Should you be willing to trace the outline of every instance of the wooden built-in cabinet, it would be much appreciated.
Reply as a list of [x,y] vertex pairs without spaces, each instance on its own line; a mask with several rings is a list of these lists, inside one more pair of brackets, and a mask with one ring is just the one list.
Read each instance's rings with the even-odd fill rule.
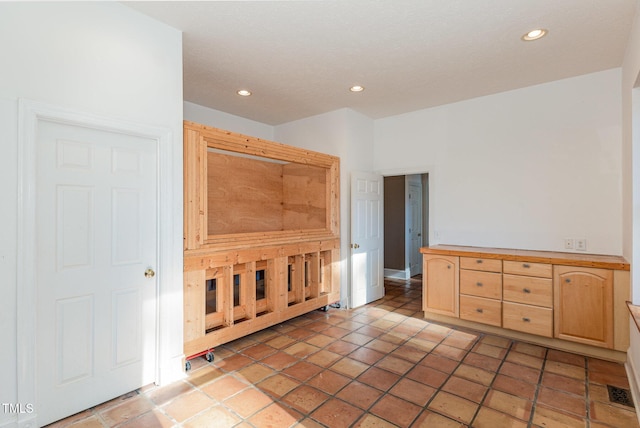
[[[629,265],[623,257],[519,250],[508,250],[438,245],[421,249],[424,261],[423,288],[425,317],[467,326],[487,329],[492,332],[555,347],[596,354],[618,360],[628,347],[628,316],[625,306],[629,293]],[[597,351],[592,347],[603,348],[612,351]]]
[[434,255],[432,256],[424,256],[423,261],[423,276],[424,280],[433,286],[424,289],[423,294],[423,307],[430,312],[453,316],[457,317],[459,313],[459,305],[458,301],[459,287],[459,257],[449,256]]
[[332,156],[185,121],[184,126],[184,353],[189,358],[222,344],[291,318],[340,300],[339,173],[339,158]]

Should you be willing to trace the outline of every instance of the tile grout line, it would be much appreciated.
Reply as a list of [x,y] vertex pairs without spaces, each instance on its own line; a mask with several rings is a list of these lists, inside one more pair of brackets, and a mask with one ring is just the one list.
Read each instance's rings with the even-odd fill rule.
[[[504,364],[509,353],[510,353],[514,343],[514,341],[509,339],[509,345],[506,349],[505,354],[500,363],[491,382],[487,387],[487,389],[483,395],[476,410],[473,417],[470,422],[470,426],[472,426],[479,413],[483,406],[485,400],[488,395],[492,389],[492,385],[494,384],[497,377],[500,371],[500,369]],[[482,337],[486,337],[486,333],[482,333]]]
[[[436,388],[436,391],[423,407],[425,410],[429,410],[429,406],[433,401],[438,394],[438,393],[442,391],[442,387],[451,379],[458,368],[462,365],[465,358],[471,351],[473,346],[466,351],[464,357],[459,360],[454,368],[451,373],[447,373],[447,375],[445,379],[440,386]],[[445,341],[447,337],[451,336],[454,332],[459,330],[450,329],[452,330],[440,340],[441,341],[421,359],[420,362],[427,358],[428,355],[432,354],[433,351]],[[432,411],[435,413],[453,421],[464,423],[460,420],[441,413],[435,410]],[[412,422],[412,424],[416,422],[417,418],[419,418],[422,413],[421,411]],[[455,361],[445,356],[440,356],[440,357]],[[475,413],[474,416],[469,423],[471,423],[475,417]],[[477,338],[476,343],[480,340]],[[453,394],[451,394],[457,396],[459,395]],[[438,356],[440,355],[434,354]],[[434,369],[438,371],[440,370]]]
[[[277,402],[298,412],[303,415],[304,418],[310,418],[316,422],[321,423],[310,415],[319,408],[325,403],[331,399],[338,400],[356,408],[361,410],[361,408],[345,401],[338,397],[337,396],[341,391],[348,387],[353,381],[357,381],[357,376],[356,378],[352,378],[349,382],[339,389],[332,394],[327,394],[330,398],[320,405],[312,410],[311,412],[305,413],[300,412],[296,409],[289,406],[285,403],[281,402],[281,399],[285,396],[278,398],[276,398]],[[358,345],[358,347],[349,353],[344,355],[340,354],[340,358],[334,362],[331,366],[323,367],[313,363],[309,362],[307,364],[312,364],[322,369],[320,373],[323,371],[328,370],[335,374],[342,376],[349,377],[330,368],[331,367],[357,350],[365,347],[366,344],[376,339],[376,337],[368,336],[372,338],[363,345]],[[305,361],[309,356],[326,349],[331,344],[327,344],[312,354],[308,355],[303,358],[299,358],[298,362],[291,363],[282,369],[277,370],[277,373],[276,373],[261,380],[261,381],[275,376],[277,374],[281,374],[288,377],[292,377],[291,376],[283,372],[283,370],[296,364],[299,362]],[[362,409],[364,412],[363,416],[367,414],[371,414],[369,411],[379,400],[385,396],[389,392],[381,391],[382,395],[372,404],[366,409]],[[315,389],[319,389],[314,386],[308,384],[309,380],[315,378],[311,376],[311,378],[304,381],[300,381],[300,385],[295,388],[300,386],[305,385]],[[300,340],[287,335],[288,332],[279,333],[297,341],[297,343],[304,342],[305,339]],[[332,343],[336,341],[340,341],[350,333],[348,333],[344,336],[339,337],[329,336],[334,339]],[[351,316],[351,317],[344,319],[341,323],[346,322],[355,316]],[[331,326],[326,328],[336,327],[337,324],[329,324]],[[402,322],[396,322],[394,327],[403,323]],[[370,325],[371,324],[363,324],[360,328]],[[358,377],[365,373],[369,370],[365,370],[365,372],[361,373]],[[320,335],[322,331],[320,331],[315,333]],[[406,343],[406,339],[400,343]],[[261,363],[261,361],[254,361],[257,363]],[[293,379],[297,381],[299,380],[293,377]],[[397,384],[398,380],[392,385]],[[349,343],[353,343],[355,346],[355,343],[346,341]],[[377,389],[377,388],[367,385],[368,386]],[[359,420],[363,417],[361,416],[358,420]],[[277,349],[276,352],[281,350]],[[370,347],[365,349],[371,349]],[[388,389],[390,390],[393,386]],[[355,360],[358,361],[360,360]],[[374,366],[369,366],[372,367]],[[379,369],[382,370],[384,369]],[[323,392],[325,391],[320,391]],[[259,412],[254,412],[257,413]]]
[[540,372],[535,388],[534,396],[532,402],[532,407],[530,416],[528,422],[528,427],[534,427],[533,422],[535,415],[538,403],[538,396],[542,387],[542,382],[544,375],[544,371],[546,367],[547,360],[549,348],[545,348],[545,352]]
[[[411,404],[416,405],[416,403],[391,393],[391,390],[404,380],[412,380],[407,376],[411,371],[423,363],[431,354],[455,363],[452,369],[442,373],[446,375],[439,387],[434,388],[435,392],[423,406],[417,405],[419,409],[418,413],[406,426],[414,425],[426,411],[430,411],[451,421],[462,422],[462,420],[442,414],[436,410],[427,410],[429,406],[447,383],[454,377],[456,372],[462,365],[467,364],[474,368],[483,370],[483,367],[465,363],[465,359],[474,354],[491,358],[491,355],[474,352],[474,347],[482,343],[485,338],[493,335],[488,333],[443,325],[449,328],[448,333],[437,340],[434,347],[426,351],[417,344],[408,343],[431,325],[441,326],[428,320],[414,315],[421,312],[405,309],[413,315],[407,315],[400,312],[409,302],[396,306],[388,302],[401,303],[394,300],[398,298],[402,299],[403,294],[398,294],[376,305],[367,306],[356,312],[355,310],[346,316],[337,317],[331,322],[327,321],[328,316],[322,317],[311,316],[307,319],[302,319],[297,323],[288,324],[287,329],[281,332],[274,330],[272,336],[251,339],[247,342],[226,348],[229,353],[222,359],[215,362],[218,363],[234,356],[247,357],[250,363],[230,371],[214,366],[214,362],[202,364],[197,370],[208,367],[220,371],[220,375],[207,380],[206,376],[201,377],[206,381],[198,385],[194,383],[188,377],[182,381],[192,389],[182,394],[172,395],[170,399],[162,404],[163,408],[157,404],[147,395],[161,387],[154,386],[154,388],[143,391],[144,387],[135,390],[135,394],[143,396],[153,407],[131,419],[119,422],[115,425],[108,425],[102,414],[125,404],[117,403],[109,407],[100,409],[100,414],[93,407],[87,417],[60,426],[65,427],[72,426],[93,416],[102,427],[119,427],[135,421],[152,412],[157,411],[168,419],[174,428],[186,426],[211,409],[218,406],[239,419],[235,426],[243,424],[254,427],[256,426],[248,420],[272,405],[276,404],[284,409],[290,409],[300,415],[300,419],[295,421],[293,426],[304,426],[303,421],[307,419],[326,427],[327,425],[311,417],[311,414],[331,400],[338,400],[355,408],[362,412],[351,425],[362,423],[368,415],[393,423],[385,417],[384,418],[369,411],[386,397],[390,396]],[[222,401],[207,394],[201,388],[209,386],[225,375],[241,383],[245,386],[234,395],[224,396],[224,400],[231,398],[250,388],[264,393],[270,398],[270,402],[254,412],[246,418],[241,417],[231,408],[226,406]],[[179,423],[162,409],[180,397],[196,391],[213,400],[214,404],[195,414],[189,415],[187,419]],[[327,325],[325,330],[345,323],[363,324],[355,330],[348,328],[349,332],[341,337],[327,336],[333,340],[321,347],[307,342],[309,338],[321,334],[324,330],[314,331],[312,335],[299,339],[288,335],[293,331],[304,327],[315,322],[322,322],[323,318]],[[308,412],[299,410],[283,401],[284,397],[301,386],[307,386],[315,389],[327,395],[327,399]],[[336,396],[354,382],[358,382],[382,394],[365,408],[352,404]],[[301,358],[294,354],[287,354],[293,357],[295,361],[279,369],[275,369],[261,362],[266,358],[279,352],[298,343],[308,344],[319,349]],[[460,353],[460,359],[448,357],[453,353],[437,354],[433,352],[442,345],[447,345],[444,341],[454,336],[456,332],[469,333],[477,336],[472,345],[466,349],[454,346]],[[508,347],[504,348],[500,347],[506,351],[496,368],[493,377],[482,394],[476,409],[468,425],[472,427],[479,414],[488,395],[493,389],[501,369],[507,361],[508,355],[512,352],[518,352],[516,346],[521,342],[506,338],[510,341]],[[310,357],[339,341],[343,341],[357,346],[346,354],[334,353],[339,357],[327,366],[308,361]],[[348,378],[348,382],[331,394],[308,383],[319,374],[327,370],[332,373]],[[533,423],[538,404],[538,399],[542,392],[545,369],[556,359],[550,359],[551,349],[543,346],[544,352],[540,373],[536,382],[532,401],[531,413],[527,423],[527,427],[535,427]],[[366,323],[361,320],[353,320],[359,316],[367,316],[368,309],[374,309],[378,307],[390,314],[401,315],[405,318],[400,321],[391,321],[392,325],[385,329],[378,328],[370,324],[376,320],[370,320]],[[388,388],[381,390],[358,380],[363,375],[373,367],[398,376]],[[280,375],[295,381],[297,385],[280,396],[276,397],[258,387],[259,383],[276,376]],[[355,377],[338,372],[331,368],[346,357],[369,366]],[[587,357],[581,356],[584,362],[585,410],[585,428],[592,426],[590,403],[592,391],[589,381],[589,362]],[[301,362],[305,362],[321,370],[303,381],[283,371]],[[255,383],[242,377],[240,373],[245,367],[250,367],[255,364],[267,368],[272,372]],[[412,364],[409,368],[401,374],[376,365],[390,356]],[[384,331],[380,336],[373,336],[359,332],[359,334],[369,337],[367,341],[361,344],[359,340],[355,342],[342,339],[350,334],[355,333],[365,327],[369,327]],[[379,339],[382,335],[389,334],[390,339],[394,338],[392,330],[403,324],[412,330],[418,326],[411,320],[415,319],[425,322],[416,332],[397,331],[399,336],[394,336],[401,339],[398,343]],[[360,350],[367,350],[383,353],[382,357],[371,364],[350,356]],[[258,360],[244,353],[247,349],[259,345],[267,346],[274,351],[270,354]],[[397,351],[404,346],[412,347],[424,354],[415,361],[399,357],[402,353]],[[378,340],[391,344],[396,347],[391,352],[383,352],[377,349],[365,347],[372,342]],[[285,337],[294,341],[280,348],[276,348],[264,342],[277,337]],[[456,393],[450,392],[455,396],[476,403]],[[497,411],[501,414],[520,419],[502,411]],[[479,383],[474,380],[466,378],[460,378],[470,382]],[[437,369],[429,365],[425,366],[440,372],[441,367]],[[560,388],[558,392],[566,392]],[[432,386],[419,382],[421,385]],[[310,314],[304,314],[300,317],[304,317]],[[369,359],[366,355],[361,358]],[[398,319],[394,315],[391,319]],[[197,378],[192,379],[198,383]],[[482,382],[478,384],[485,386]],[[270,329],[278,326],[271,326]]]
[[[372,415],[388,422],[393,423],[381,416],[370,412],[370,410],[388,394],[394,397],[397,397],[390,392],[393,388],[395,386],[400,383],[403,379],[407,379],[406,375],[407,371],[403,374],[398,374],[390,371],[383,368],[377,367],[375,365],[370,365],[370,367],[376,367],[377,369],[385,371],[399,376],[397,380],[391,385],[389,387],[386,391],[382,391],[370,385],[366,384],[365,385],[372,388],[382,392],[382,394],[371,404],[364,410],[364,414],[355,422],[357,422],[363,419],[367,414]],[[428,326],[424,326],[419,330],[414,333],[410,336],[397,344],[393,342],[393,345],[397,345],[396,350],[402,346],[407,344],[410,340],[410,339],[415,337],[419,333],[424,330]],[[433,397],[423,406],[419,406],[422,410],[411,420],[409,425],[413,424],[420,416],[427,407],[433,398]],[[341,391],[345,389],[351,382],[356,381],[363,383],[357,379],[369,370],[364,370],[366,371],[362,373],[357,377],[352,379],[352,381],[339,390],[334,394],[334,398],[339,399],[336,395]],[[432,350],[431,350],[421,358],[415,362],[407,360],[401,359],[410,363],[411,363],[415,366],[419,364],[422,361],[430,354]],[[434,349],[444,341],[448,336],[452,334],[454,330],[451,330],[447,335],[440,339],[440,340],[433,349]],[[372,348],[366,348],[366,343],[362,345],[360,345],[358,349],[363,348],[370,349]],[[405,322],[404,319],[403,321],[397,322],[394,328]],[[397,398],[405,401],[412,404],[416,404],[398,397]],[[398,309],[402,308],[403,305],[395,308],[394,312]],[[342,357],[346,357],[357,350],[357,349],[346,355]],[[395,351],[392,351],[385,354],[388,356]],[[372,338],[368,343],[378,338],[378,337]],[[370,323],[365,325],[375,328],[378,327],[371,326]],[[377,361],[380,362],[384,357]],[[346,404],[352,405],[350,402]],[[379,304],[374,307],[380,306]],[[330,370],[328,367],[325,369]],[[431,324],[427,322],[428,325]],[[382,338],[378,340],[383,340]]]
[[[442,385],[444,385],[451,375],[450,373],[440,387],[434,388],[436,391],[433,395],[423,406],[419,406],[422,410],[412,419],[408,425],[409,426],[413,425],[425,410],[429,410],[428,406],[433,400],[437,394],[441,389]],[[444,342],[444,340],[452,334],[454,330],[451,330],[448,334],[441,338],[439,342],[421,358],[413,364],[414,368],[429,356],[432,352],[435,349]],[[376,403],[382,399],[388,393],[392,395],[390,391],[394,386],[398,384],[401,380],[406,379],[413,380],[405,376],[412,370],[408,370],[396,380],[393,385],[389,387],[388,391],[383,394],[376,402]],[[427,325],[422,328],[410,337],[414,337],[428,327],[431,323],[427,322]],[[442,415],[449,419],[454,420],[445,415]],[[457,368],[462,362],[458,362]],[[404,343],[408,343],[407,339]],[[381,418],[385,421],[387,419]],[[375,405],[373,405],[369,408],[371,408]],[[414,405],[415,403],[410,402]],[[439,412],[436,413],[441,415]],[[408,400],[403,400],[408,402]]]

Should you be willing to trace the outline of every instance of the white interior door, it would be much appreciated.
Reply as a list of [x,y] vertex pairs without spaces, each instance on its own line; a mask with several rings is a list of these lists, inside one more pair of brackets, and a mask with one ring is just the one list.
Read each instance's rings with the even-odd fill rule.
[[383,182],[383,177],[375,174],[357,172],[352,174],[351,183],[351,271],[352,275],[351,288],[351,307],[357,307],[384,297],[384,253]]
[[36,378],[38,422],[44,425],[153,382],[156,376],[156,278],[154,272],[157,260],[157,148],[154,140],[75,126],[40,121],[36,138],[36,291],[37,295]]
[[413,276],[422,273],[422,256],[420,252],[420,247],[422,247],[422,190],[420,185],[410,183],[408,193],[411,219],[409,232],[410,238],[410,275]]

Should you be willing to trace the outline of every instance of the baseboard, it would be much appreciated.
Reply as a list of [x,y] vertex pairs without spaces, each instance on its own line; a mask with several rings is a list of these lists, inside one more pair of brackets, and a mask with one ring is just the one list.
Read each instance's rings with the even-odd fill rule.
[[0,421],[0,428],[16,428],[18,427],[17,420],[15,417],[11,419],[6,421]]
[[14,414],[15,416],[8,420],[4,421],[0,421],[0,428],[38,428],[37,419],[37,413],[30,413],[28,414]]
[[385,278],[402,280],[406,280],[410,279],[410,271],[407,269],[403,270],[389,269],[385,268],[384,271],[384,276]]
[[36,414],[32,414],[25,417],[20,417],[17,426],[19,428],[35,428],[38,426],[37,423],[37,416]]
[[633,351],[631,350],[634,348],[630,348],[627,353],[628,357],[625,363],[625,368],[629,382],[630,386],[630,390],[635,408],[637,418],[640,422],[640,404],[639,400],[640,396],[640,380],[638,376],[640,374],[634,364],[635,356],[631,355]]

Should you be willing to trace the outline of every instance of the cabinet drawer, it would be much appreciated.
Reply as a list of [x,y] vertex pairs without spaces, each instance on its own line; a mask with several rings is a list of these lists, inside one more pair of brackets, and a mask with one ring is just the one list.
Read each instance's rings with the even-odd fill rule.
[[553,313],[552,309],[507,302],[503,302],[503,327],[514,330],[546,337],[553,337]]
[[468,270],[460,269],[460,293],[470,295],[495,299],[502,299],[502,275],[498,273]]
[[502,260],[496,259],[475,258],[467,257],[460,257],[460,265],[461,269],[467,269],[480,271],[497,272],[502,272]]
[[533,276],[536,277],[553,278],[552,264],[533,263],[526,262],[504,261],[503,265],[504,273],[519,275]]
[[551,308],[553,307],[553,288],[551,279],[517,275],[503,274],[503,300],[508,301]]
[[502,309],[502,303],[498,300],[488,299],[484,298],[462,295],[460,297],[460,318],[463,319],[501,327]]

